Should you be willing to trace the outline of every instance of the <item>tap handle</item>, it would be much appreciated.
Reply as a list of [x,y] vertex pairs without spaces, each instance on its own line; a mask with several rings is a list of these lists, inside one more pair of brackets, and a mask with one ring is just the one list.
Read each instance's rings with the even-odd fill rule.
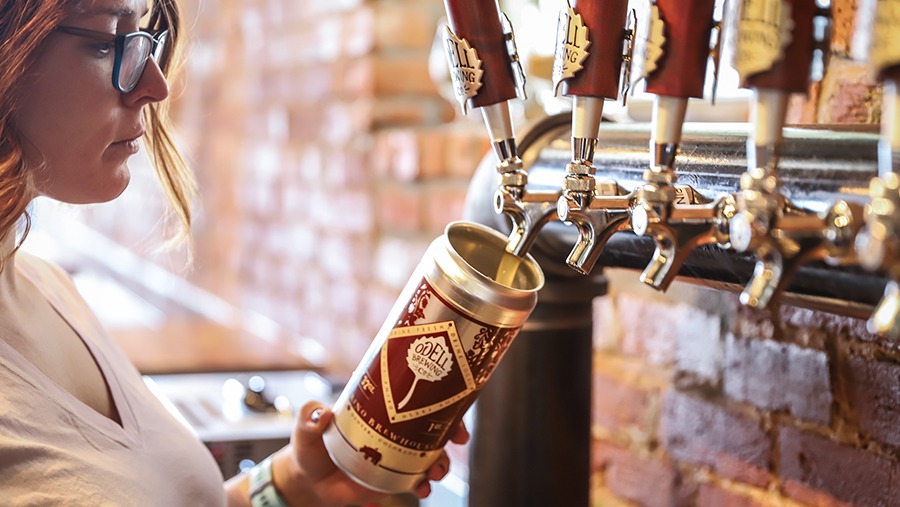
[[618,95],[623,57],[624,28],[628,10],[628,0],[574,0],[561,11],[557,32],[557,42],[553,73],[555,89],[563,95],[615,99]]
[[[716,0],[656,0],[646,21],[644,34],[639,35],[638,40],[645,42],[647,49],[661,46],[661,52],[656,56],[650,51],[642,51],[643,54],[635,56],[635,62],[642,67],[637,76],[646,78],[646,91],[659,95],[686,98],[703,96],[704,86],[710,49],[711,32],[715,24],[713,17]],[[663,44],[652,41],[653,37],[665,39]],[[656,63],[648,65],[647,59],[657,57]],[[658,22],[662,29],[655,26]]]
[[816,47],[814,32],[814,18],[820,12],[814,0],[743,0],[732,2],[731,22],[733,23],[732,40],[734,47],[732,64],[739,73],[744,87],[778,90],[786,92],[806,92],[808,88],[814,51]]
[[496,0],[444,0],[449,22],[449,32],[445,41],[445,47],[451,70],[451,75],[457,96],[464,108],[469,107],[477,108],[504,102],[517,97],[518,84],[513,69],[513,60],[508,43],[509,39],[504,31],[498,4]]
[[857,16],[855,26],[867,28],[855,30],[852,42],[852,51],[857,59],[868,62],[869,67],[874,71],[879,80],[900,80],[900,33],[896,28],[900,23],[900,2],[896,0],[859,0],[857,7]]

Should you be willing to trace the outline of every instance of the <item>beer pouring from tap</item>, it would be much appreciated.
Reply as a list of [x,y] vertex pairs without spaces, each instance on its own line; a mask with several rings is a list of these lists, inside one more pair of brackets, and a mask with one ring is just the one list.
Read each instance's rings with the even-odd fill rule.
[[751,109],[751,130],[747,145],[747,170],[742,176],[736,202],[738,211],[730,223],[731,247],[740,252],[752,252],[756,259],[754,274],[740,296],[741,303],[756,308],[767,307],[778,292],[784,290],[800,265],[815,260],[824,260],[834,263],[846,262],[852,255],[851,245],[859,226],[858,211],[853,203],[839,201],[821,215],[799,208],[784,197],[778,168],[788,100],[791,93],[806,93],[816,44],[814,34],[814,18],[822,13],[814,0],[743,0],[736,4],[734,43],[734,66],[741,76],[745,87],[751,88],[754,93]]
[[604,100],[618,98],[626,32],[625,27],[628,8],[628,0],[576,0],[562,9],[559,19],[553,77],[556,92],[573,98],[572,125],[572,160],[567,166],[567,172],[557,206],[558,217],[563,222],[575,225],[579,231],[579,239],[567,259],[567,264],[582,274],[588,274],[595,264],[603,245],[614,232],[624,229],[627,224],[629,201],[613,181],[604,181],[598,186],[595,177],[597,171],[593,163],[594,153],[598,143]]
[[873,28],[860,34],[858,40],[854,40],[854,50],[866,59],[880,81],[883,89],[881,131],[878,156],[878,175],[870,182],[869,201],[865,213],[865,226],[856,239],[856,248],[860,264],[866,269],[884,272],[888,278],[884,295],[867,323],[868,331],[900,339],[900,224],[900,95],[897,90],[900,83],[900,42],[897,30],[900,25],[900,1],[896,0],[860,2],[858,14],[858,26],[869,26]]
[[509,108],[509,101],[524,95],[524,75],[518,57],[511,25],[506,17],[500,11],[496,1],[472,0],[444,0],[449,23],[445,35],[445,46],[455,93],[464,113],[470,108],[480,108],[498,160],[497,170],[500,175],[500,185],[495,197],[495,211],[506,215],[511,219],[512,229],[507,247],[508,252],[521,256],[526,253],[540,228],[555,215],[556,194],[548,195],[530,193],[526,190],[527,176],[517,150],[515,134]]
[[657,0],[649,4],[639,38],[642,47],[634,61],[635,77],[646,81],[646,91],[654,94],[650,146],[651,160],[649,169],[643,173],[644,185],[638,190],[631,218],[632,229],[637,235],[652,237],[656,246],[651,262],[640,276],[641,281],[660,290],[666,290],[691,250],[701,245],[713,243],[728,245],[728,222],[735,209],[732,196],[722,196],[713,201],[701,198],[690,187],[676,186],[675,164],[689,98],[703,98],[708,60],[711,54],[710,42],[712,30],[718,26],[714,19],[715,0]]

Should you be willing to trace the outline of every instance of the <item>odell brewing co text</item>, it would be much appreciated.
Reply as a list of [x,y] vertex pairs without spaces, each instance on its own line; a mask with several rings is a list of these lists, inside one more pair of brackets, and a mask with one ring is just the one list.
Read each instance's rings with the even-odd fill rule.
[[[334,406],[334,423],[325,433],[325,444],[334,461],[355,480],[373,489],[394,493],[413,489],[429,466],[438,458],[443,447],[536,304],[536,292],[544,281],[539,268],[531,257],[519,258],[505,252],[506,238],[491,229],[475,224],[456,222],[449,225],[444,235],[433,242],[353,377]],[[515,271],[498,276],[498,272],[509,270],[511,265]]]

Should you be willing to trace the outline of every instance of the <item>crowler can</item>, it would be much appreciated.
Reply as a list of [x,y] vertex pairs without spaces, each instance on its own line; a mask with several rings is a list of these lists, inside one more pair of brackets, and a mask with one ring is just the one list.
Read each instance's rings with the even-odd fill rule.
[[538,291],[543,284],[543,274],[530,254],[522,258],[505,252],[506,238],[494,230],[474,223],[454,222],[430,246],[351,379],[334,406],[334,422],[324,433],[325,446],[336,464],[353,479],[372,489],[391,493],[412,490],[428,468],[439,456],[443,447],[536,304]]

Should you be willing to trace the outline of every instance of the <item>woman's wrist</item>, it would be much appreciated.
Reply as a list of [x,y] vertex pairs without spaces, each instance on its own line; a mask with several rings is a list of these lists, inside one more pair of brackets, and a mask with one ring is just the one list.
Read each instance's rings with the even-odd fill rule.
[[288,445],[271,455],[272,482],[276,490],[290,507],[298,507],[317,506],[321,504],[321,500],[314,490],[314,486],[303,472],[299,464],[295,458],[292,446]]

